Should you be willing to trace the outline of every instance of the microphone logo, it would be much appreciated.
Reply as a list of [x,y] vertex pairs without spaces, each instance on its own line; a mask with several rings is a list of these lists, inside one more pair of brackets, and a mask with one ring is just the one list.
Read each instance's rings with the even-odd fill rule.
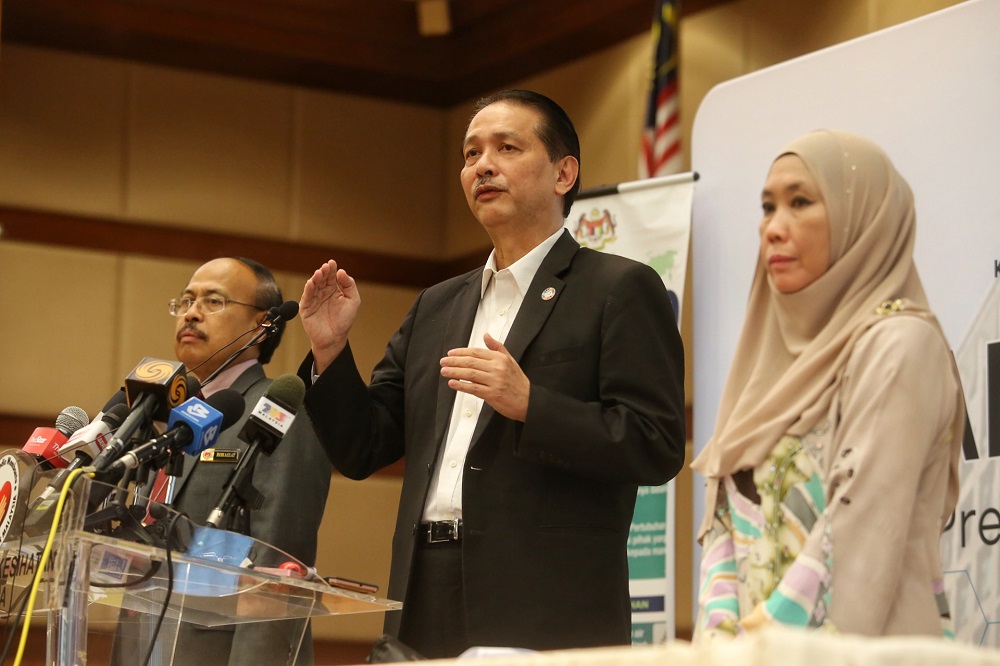
[[210,413],[206,406],[199,402],[193,402],[184,408],[184,412],[188,415],[196,419],[204,419],[208,417]]
[[30,439],[29,438],[29,442],[39,444],[44,444],[46,441],[45,437],[41,436],[37,436]]
[[268,418],[279,424],[283,424],[287,420],[293,418],[290,414],[270,403],[264,403],[263,411],[267,418]]
[[182,373],[174,376],[168,392],[168,403],[171,408],[175,407],[183,403],[187,398],[187,380],[185,375]]
[[146,382],[159,384],[168,379],[174,372],[176,365],[167,361],[155,359],[149,359],[142,362],[134,369],[133,374],[135,379]]
[[219,430],[219,426],[212,426],[205,429],[199,444],[199,449],[206,449],[217,437]]
[[5,543],[16,513],[19,490],[19,479],[20,469],[16,458],[11,453],[0,458],[0,541]]
[[274,402],[267,400],[266,396],[259,401],[251,415],[259,419],[265,424],[270,426],[282,435],[286,434],[292,423],[296,415]]
[[108,438],[112,435],[108,434],[100,434],[95,438],[94,442],[98,448],[101,452],[107,446]]

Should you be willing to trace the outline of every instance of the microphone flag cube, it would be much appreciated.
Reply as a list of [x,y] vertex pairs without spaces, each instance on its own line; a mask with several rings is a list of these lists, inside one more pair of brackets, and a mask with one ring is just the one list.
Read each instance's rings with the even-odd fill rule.
[[193,397],[171,411],[167,425],[168,431],[181,423],[186,424],[192,431],[192,441],[184,447],[184,451],[191,455],[196,455],[213,445],[222,429],[223,413],[200,399]]
[[155,402],[155,409],[151,415],[154,420],[167,421],[171,410],[186,401],[188,394],[185,366],[179,362],[146,357],[132,370],[125,380],[125,389],[128,406],[131,410],[141,395],[151,395]]

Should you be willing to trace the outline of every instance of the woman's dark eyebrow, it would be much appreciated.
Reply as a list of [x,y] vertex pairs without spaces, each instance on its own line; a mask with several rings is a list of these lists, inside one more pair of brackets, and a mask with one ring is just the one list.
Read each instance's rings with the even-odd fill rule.
[[[796,181],[792,183],[781,189],[786,192],[798,190],[804,188],[804,181]],[[762,197],[773,196],[772,191],[766,188],[762,190],[761,195]]]

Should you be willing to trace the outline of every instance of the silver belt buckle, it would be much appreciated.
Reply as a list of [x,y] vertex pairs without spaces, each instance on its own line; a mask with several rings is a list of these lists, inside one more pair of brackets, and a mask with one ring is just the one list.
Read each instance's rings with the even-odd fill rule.
[[426,543],[431,544],[445,543],[460,540],[460,520],[456,518],[451,520],[441,521],[433,521],[428,524],[428,530]]

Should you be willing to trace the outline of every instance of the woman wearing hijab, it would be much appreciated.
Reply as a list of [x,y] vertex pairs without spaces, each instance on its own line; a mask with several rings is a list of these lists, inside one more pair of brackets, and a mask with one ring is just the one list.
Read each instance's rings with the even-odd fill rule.
[[856,135],[824,129],[794,140],[774,161],[763,189],[760,251],[743,329],[722,398],[714,434],[692,466],[707,478],[706,517],[698,534],[703,547],[697,638],[734,635],[771,622],[872,635],[908,634],[951,635],[951,627],[943,587],[938,538],[957,500],[957,467],[965,414],[958,372],[940,326],[931,312],[912,258],[916,216],[911,190],[878,146]]

